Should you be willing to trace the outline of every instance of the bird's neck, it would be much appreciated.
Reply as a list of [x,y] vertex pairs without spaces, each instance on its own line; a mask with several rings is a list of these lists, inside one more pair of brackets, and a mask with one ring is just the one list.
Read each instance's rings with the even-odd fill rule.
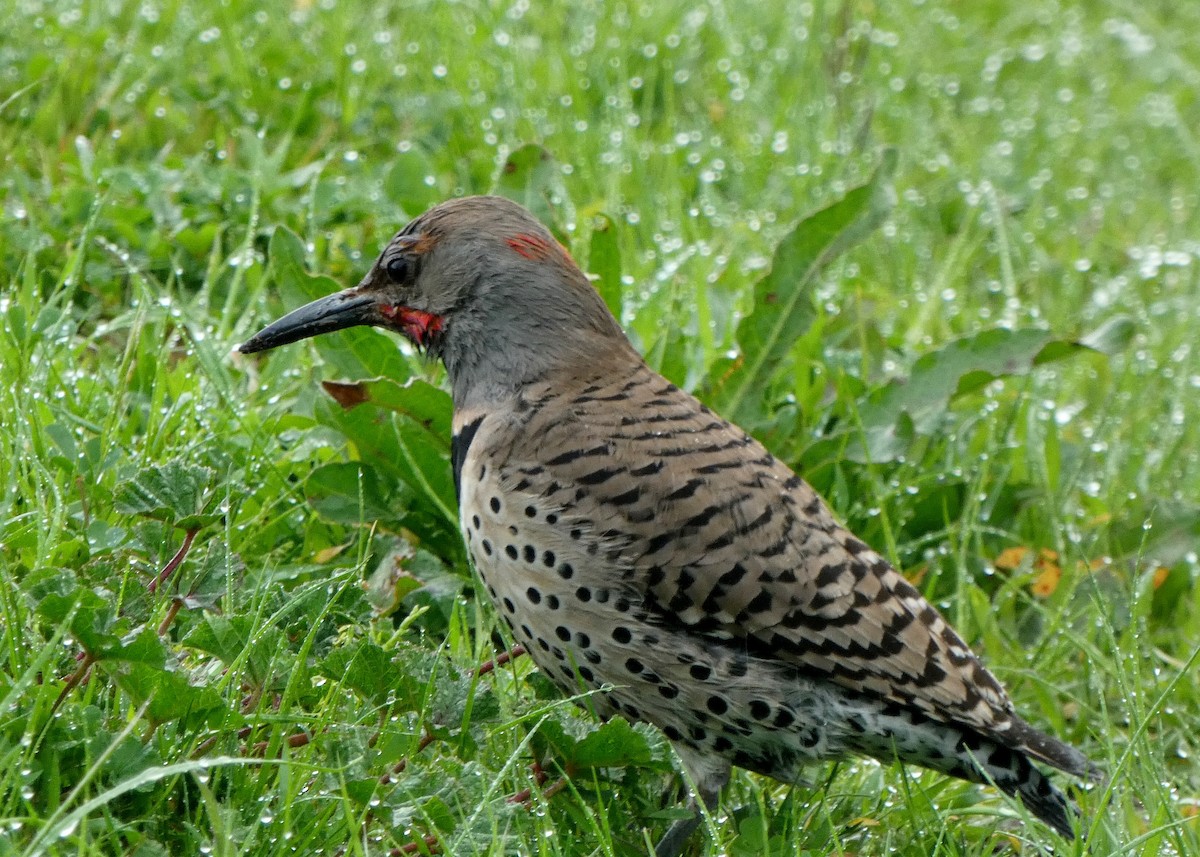
[[475,289],[476,298],[460,308],[446,324],[441,355],[450,376],[456,409],[483,407],[509,400],[522,390],[545,380],[592,372],[622,372],[640,365],[642,360],[588,280],[571,264],[535,271],[497,272]]
[[451,383],[455,409],[461,411],[495,408],[515,399],[522,391],[551,382],[585,381],[597,377],[612,377],[636,371],[643,363],[642,358],[623,335],[618,338],[580,329],[547,342],[532,338],[522,339],[519,333],[497,346],[467,349],[445,359]]

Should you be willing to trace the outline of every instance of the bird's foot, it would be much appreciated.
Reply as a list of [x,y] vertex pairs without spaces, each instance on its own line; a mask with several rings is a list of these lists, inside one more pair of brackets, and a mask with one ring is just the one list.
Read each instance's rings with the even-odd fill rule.
[[679,857],[688,840],[701,824],[703,817],[701,808],[693,801],[688,807],[692,810],[691,815],[675,821],[655,846],[655,857]]

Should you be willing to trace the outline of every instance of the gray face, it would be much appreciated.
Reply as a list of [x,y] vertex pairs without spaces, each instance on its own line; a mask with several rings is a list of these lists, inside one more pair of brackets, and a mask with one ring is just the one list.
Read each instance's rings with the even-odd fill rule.
[[499,197],[469,197],[443,203],[420,216],[394,237],[358,285],[303,306],[263,329],[239,348],[244,354],[262,351],[323,333],[358,325],[372,325],[398,332],[445,362],[459,404],[484,390],[494,396],[558,365],[595,358],[599,347],[628,341],[584,275],[546,229],[521,206]]
[[504,210],[500,200],[476,207],[457,200],[431,210],[402,229],[390,242],[357,286],[315,301],[292,312],[260,331],[238,349],[245,353],[263,351],[323,333],[360,325],[384,327],[402,334],[421,346],[438,348],[447,317],[452,315],[472,282],[477,281],[482,271],[473,271],[453,249],[456,243],[472,244],[471,235],[485,230],[485,219],[480,216],[488,209]]

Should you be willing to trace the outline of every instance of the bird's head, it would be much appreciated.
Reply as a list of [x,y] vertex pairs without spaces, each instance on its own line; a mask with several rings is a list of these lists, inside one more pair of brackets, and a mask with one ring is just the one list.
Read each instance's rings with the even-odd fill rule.
[[358,285],[308,303],[266,327],[239,347],[242,353],[254,353],[351,326],[370,325],[394,331],[446,362],[458,404],[477,395],[498,395],[570,362],[595,360],[604,349],[629,350],[627,339],[595,290],[564,249],[526,209],[505,198],[482,196],[447,201],[415,219],[393,238]]

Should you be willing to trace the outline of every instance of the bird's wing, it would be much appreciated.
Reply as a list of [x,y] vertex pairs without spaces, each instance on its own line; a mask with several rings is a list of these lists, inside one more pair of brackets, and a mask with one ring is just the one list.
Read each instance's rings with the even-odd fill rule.
[[527,390],[517,410],[506,457],[508,488],[532,493],[563,510],[563,522],[595,545],[596,563],[636,592],[666,622],[680,623],[695,633],[742,645],[761,657],[784,661],[853,691],[896,703],[937,720],[967,726],[1014,746],[1027,743],[1015,734],[1029,728],[1016,715],[1005,691],[943,618],[887,561],[838,523],[816,492],[750,437],[644,366],[622,377],[569,387],[559,382]]

